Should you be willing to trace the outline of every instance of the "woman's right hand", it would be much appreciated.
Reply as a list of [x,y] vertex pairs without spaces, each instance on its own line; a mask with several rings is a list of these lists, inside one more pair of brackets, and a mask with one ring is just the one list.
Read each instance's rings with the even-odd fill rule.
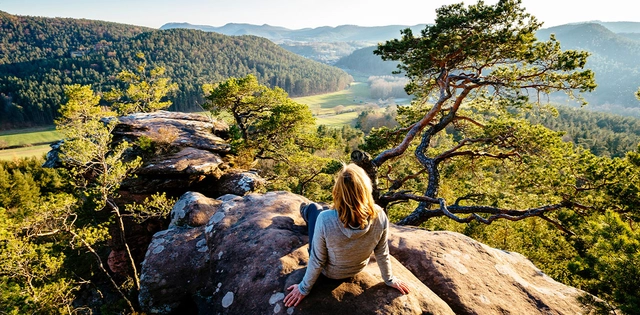
[[300,302],[305,296],[299,291],[298,286],[299,285],[295,284],[290,286],[287,290],[291,291],[283,300],[285,307],[297,306]]
[[408,284],[402,280],[396,279],[392,285],[390,286],[397,289],[398,290],[403,294],[408,294],[410,291]]

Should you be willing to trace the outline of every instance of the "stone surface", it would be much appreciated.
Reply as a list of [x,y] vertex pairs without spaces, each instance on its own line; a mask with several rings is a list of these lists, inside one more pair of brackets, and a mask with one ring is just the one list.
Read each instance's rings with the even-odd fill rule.
[[216,211],[222,202],[222,201],[209,198],[197,192],[187,192],[179,198],[172,210],[170,216],[171,221],[169,227],[196,227],[205,225],[209,219]]
[[216,152],[229,152],[230,148],[225,140],[228,136],[229,127],[226,123],[200,114],[163,111],[158,111],[150,113],[136,113],[127,116],[119,117],[119,123],[115,128],[113,133],[115,142],[124,139],[133,142],[142,136],[147,136],[153,139],[158,135],[162,135],[163,131],[175,131],[175,138],[172,142],[173,146],[189,147]]
[[251,171],[229,171],[221,176],[214,186],[209,189],[214,195],[218,196],[228,194],[240,195],[241,196],[258,189],[266,184],[266,181],[255,172]]
[[[143,264],[142,293],[139,300],[145,312],[162,314],[436,314],[587,314],[575,298],[585,293],[552,280],[521,255],[494,249],[458,233],[448,232],[433,232],[391,225],[389,241],[394,274],[409,283],[412,292],[404,296],[383,283],[376,263],[372,260],[364,271],[350,279],[340,281],[321,278],[308,296],[295,308],[285,308],[281,301],[288,292],[285,288],[300,282],[308,260],[306,227],[299,214],[299,204],[309,201],[303,197],[285,192],[271,192],[263,195],[251,194],[245,196],[225,195],[215,200],[193,193],[185,194],[173,209],[171,229],[156,234]],[[192,218],[197,217],[200,223],[203,216],[208,216],[207,224],[193,223]]]
[[391,226],[389,243],[391,254],[396,258],[450,306],[456,314],[581,314],[586,313],[575,299],[586,292],[562,284],[545,275],[527,259],[518,253],[502,251],[485,245],[461,234],[447,231],[431,232],[407,227]]
[[135,172],[139,175],[147,175],[151,174],[158,175],[174,175],[178,174],[193,175],[203,175],[214,174],[224,162],[219,154],[212,152],[190,147],[179,148],[179,151],[171,154],[160,156],[155,156],[145,160],[145,164]]
[[209,285],[208,250],[202,250],[207,246],[204,237],[204,227],[191,228],[173,227],[166,230],[156,233],[148,249],[142,266],[140,280],[143,284],[139,293],[139,299],[143,304],[146,312],[153,314],[166,314],[177,309],[190,295],[199,291],[210,292],[206,286]]
[[[130,159],[136,156],[143,156],[143,165],[135,171],[135,177],[127,178],[120,187],[120,193],[125,202],[140,200],[154,193],[161,192],[177,197],[188,191],[196,191],[215,197],[229,193],[243,195],[265,185],[265,181],[255,173],[230,167],[229,160],[230,145],[226,142],[229,138],[229,126],[225,123],[200,114],[163,111],[157,111],[150,113],[138,113],[116,118],[118,122],[113,132],[113,142],[125,141],[136,144],[141,137],[146,137],[164,148],[152,155],[135,146],[126,157]],[[51,145],[52,149],[47,155],[46,167],[62,167],[58,153],[62,141]]]
[[[300,281],[304,274],[308,258],[306,227],[299,213],[299,204],[310,201],[300,196],[284,192],[272,192],[263,195],[251,194],[244,196],[226,195],[219,198],[220,203],[204,226],[188,228],[174,224],[168,230],[157,233],[148,250],[142,269],[140,303],[146,312],[161,314],[179,313],[224,314],[322,314],[332,313],[379,314],[454,314],[447,304],[398,262],[393,260],[394,273],[409,282],[414,291],[406,296],[385,285],[380,276],[378,267],[373,261],[361,273],[350,279],[341,281],[320,279],[309,296],[296,308],[285,308],[281,300],[287,293],[287,287]],[[194,209],[206,208],[212,200],[192,194],[181,199],[171,213],[173,218],[188,218]],[[199,202],[204,206],[195,206]],[[162,274],[168,268],[167,275]]]
[[[159,218],[151,218],[140,224],[136,223],[126,216],[123,220],[126,233],[126,240],[129,247],[138,271],[147,251],[148,245],[152,239],[153,235],[167,226]],[[110,237],[108,243],[111,250],[107,260],[108,267],[113,273],[124,279],[125,276],[134,274],[131,266],[131,262],[126,250],[122,236],[117,224],[109,225],[109,233]]]

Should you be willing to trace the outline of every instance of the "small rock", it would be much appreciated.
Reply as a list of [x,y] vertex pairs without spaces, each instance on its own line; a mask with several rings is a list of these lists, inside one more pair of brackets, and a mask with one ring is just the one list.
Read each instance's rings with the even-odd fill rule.
[[223,298],[222,301],[222,305],[224,308],[228,308],[233,302],[234,298],[234,296],[233,292],[227,292]]
[[284,293],[279,292],[272,295],[269,300],[269,304],[273,305],[274,304],[284,299],[285,296]]

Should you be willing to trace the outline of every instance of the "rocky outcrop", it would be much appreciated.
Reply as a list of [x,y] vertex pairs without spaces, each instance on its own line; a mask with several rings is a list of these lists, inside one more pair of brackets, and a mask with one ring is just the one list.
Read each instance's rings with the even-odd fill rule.
[[[199,114],[163,111],[157,111],[150,113],[138,113],[117,118],[118,123],[113,131],[113,143],[124,141],[138,145],[141,139],[147,140],[147,149],[137,145],[128,153],[128,157],[143,156],[143,165],[134,172],[136,176],[126,179],[121,186],[121,195],[133,202],[157,192],[164,192],[177,197],[188,191],[198,191],[214,197],[229,193],[243,195],[264,185],[265,181],[254,172],[232,168],[229,163],[230,146],[227,142],[229,138],[229,126],[224,122]],[[62,165],[58,155],[61,142],[52,144],[52,149],[47,155],[46,167],[58,167]]]
[[385,285],[373,260],[362,272],[350,279],[340,281],[321,278],[308,296],[295,308],[285,308],[282,301],[287,292],[287,287],[300,281],[304,274],[308,258],[306,227],[298,211],[300,203],[309,201],[303,197],[285,192],[271,192],[263,195],[251,194],[244,196],[226,195],[214,200],[193,192],[183,195],[172,211],[170,229],[156,233],[146,254],[142,269],[139,301],[144,311],[154,314],[332,314],[577,314],[581,312],[580,304],[574,298],[583,292],[558,283],[544,275],[522,256],[493,249],[459,234],[447,232],[430,232],[409,228],[391,226],[390,246],[394,257],[392,264],[394,274],[411,284],[412,292],[406,296]]
[[518,253],[499,250],[478,242],[462,234],[444,231],[432,232],[406,227],[392,226],[389,239],[390,253],[430,288],[452,308],[456,314],[580,314],[584,311],[576,299],[585,292],[562,284],[550,278],[533,265],[533,263]]
[[[142,167],[136,171],[136,177],[127,179],[120,188],[134,194],[150,194],[161,191],[178,196],[187,191],[198,191],[211,196],[220,196],[227,193],[242,195],[261,187],[266,182],[253,172],[233,169],[229,165],[229,126],[224,122],[199,114],[162,111],[150,113],[138,113],[118,118],[119,122],[113,132],[115,142],[124,140],[136,143],[144,136],[155,144],[155,154],[147,154]],[[145,152],[135,152],[143,156]]]
[[[252,171],[237,169],[230,166],[229,126],[224,122],[199,114],[162,111],[150,113],[138,113],[112,119],[119,119],[112,133],[114,144],[124,141],[135,144],[127,153],[125,160],[139,156],[143,157],[143,165],[135,171],[135,176],[127,178],[120,187],[118,203],[143,202],[146,197],[161,191],[177,198],[188,191],[195,191],[214,197],[230,194],[243,195],[257,189],[265,184],[265,180]],[[125,229],[126,241],[130,248],[134,261],[140,264],[145,254],[152,235],[160,229],[166,228],[166,223],[158,220],[140,225],[129,220],[125,220]],[[110,230],[110,239],[109,244],[112,250],[107,261],[110,268],[115,274],[124,276],[133,272],[120,229],[114,226]],[[47,155],[46,167],[62,167],[59,152],[62,141],[51,145],[52,149]],[[146,147],[139,145],[146,142]]]

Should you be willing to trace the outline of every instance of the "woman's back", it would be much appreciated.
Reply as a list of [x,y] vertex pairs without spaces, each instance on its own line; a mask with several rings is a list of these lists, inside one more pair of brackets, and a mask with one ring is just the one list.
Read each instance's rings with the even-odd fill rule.
[[[327,277],[337,279],[350,277],[361,271],[366,265],[371,254],[382,239],[387,223],[387,218],[383,211],[378,208],[378,214],[365,228],[361,229],[346,227],[341,223],[335,210],[330,210],[324,211],[318,216],[317,229],[317,233],[321,233],[324,237],[326,249],[320,248],[311,250],[326,250],[326,262],[323,272]],[[323,255],[319,252],[314,252],[314,255]]]
[[300,283],[289,287],[293,291],[285,297],[284,302],[287,307],[298,304],[309,292],[321,273],[330,278],[337,279],[349,278],[361,271],[366,267],[372,252],[374,253],[383,279],[386,284],[399,290],[404,294],[409,292],[408,286],[403,282],[393,277],[387,241],[387,233],[389,225],[388,218],[382,209],[375,204],[372,194],[371,180],[363,169],[354,164],[344,165],[337,177],[332,192],[335,210],[321,211],[321,207],[314,203],[301,208],[301,216],[308,222],[309,234],[310,238],[309,243],[310,257],[305,275]]

